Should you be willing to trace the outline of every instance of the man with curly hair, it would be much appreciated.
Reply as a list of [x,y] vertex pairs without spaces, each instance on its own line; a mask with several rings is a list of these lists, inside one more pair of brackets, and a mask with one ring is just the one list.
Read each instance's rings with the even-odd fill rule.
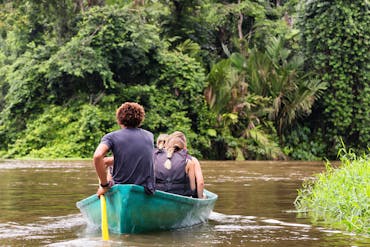
[[[104,136],[95,151],[93,159],[96,171],[100,181],[100,185],[97,192],[98,196],[103,195],[114,184],[135,184],[143,186],[147,194],[153,194],[155,190],[154,183],[154,176],[152,155],[154,147],[154,137],[152,133],[139,127],[142,123],[145,117],[145,112],[142,106],[133,102],[126,102],[117,109],[116,114],[117,123],[120,125],[121,129],[109,133]],[[107,173],[107,169],[106,165],[111,163],[113,165],[110,176],[113,180],[108,182]],[[109,151],[112,151],[114,157],[105,157]]]

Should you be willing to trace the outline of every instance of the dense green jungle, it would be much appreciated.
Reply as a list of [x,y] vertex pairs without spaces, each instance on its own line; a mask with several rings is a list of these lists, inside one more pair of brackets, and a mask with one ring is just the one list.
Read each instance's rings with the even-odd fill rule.
[[225,160],[272,160],[285,159],[306,160],[337,159],[336,155],[342,141],[349,148],[361,153],[368,149],[370,141],[370,58],[369,53],[370,31],[369,0],[321,0],[308,1],[290,0],[236,0],[232,1],[212,0],[52,0],[44,1],[0,0],[0,158],[90,158],[103,135],[118,128],[115,118],[115,111],[125,100],[141,103],[147,112],[143,127],[156,135],[182,130],[188,138],[190,153],[202,159]]

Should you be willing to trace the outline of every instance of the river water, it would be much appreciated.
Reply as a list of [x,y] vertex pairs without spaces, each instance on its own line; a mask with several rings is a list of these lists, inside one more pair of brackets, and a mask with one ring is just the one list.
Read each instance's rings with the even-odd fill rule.
[[97,180],[91,161],[12,161],[0,161],[0,246],[167,246],[276,246],[280,247],[301,246],[344,246],[370,246],[369,236],[358,236],[341,231],[313,225],[309,219],[298,216],[293,204],[303,180],[312,178],[314,174],[324,171],[324,163],[300,162],[281,162],[257,161],[253,162],[219,161],[205,161],[201,162],[206,188],[220,196],[207,223],[197,226],[178,230],[141,234],[110,235],[110,242],[102,242],[100,230],[88,225],[75,205],[76,202],[96,192]]

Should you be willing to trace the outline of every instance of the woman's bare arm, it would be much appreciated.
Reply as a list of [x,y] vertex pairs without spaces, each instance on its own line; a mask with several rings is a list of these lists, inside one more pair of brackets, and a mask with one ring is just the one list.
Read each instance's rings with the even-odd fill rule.
[[187,175],[188,174],[190,185],[191,190],[195,190],[196,186],[195,177],[195,165],[193,161],[191,160],[190,159],[187,163],[186,167],[185,167]]
[[200,163],[197,158],[193,157],[194,166],[195,170],[195,177],[196,181],[197,191],[198,198],[204,198],[204,180],[201,168]]

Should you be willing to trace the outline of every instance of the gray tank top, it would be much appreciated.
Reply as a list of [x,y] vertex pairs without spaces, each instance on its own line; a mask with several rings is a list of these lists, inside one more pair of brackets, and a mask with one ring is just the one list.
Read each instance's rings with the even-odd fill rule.
[[170,169],[165,168],[164,165],[167,159],[167,152],[164,150],[159,150],[154,153],[154,165],[156,184],[156,189],[171,193],[178,194],[186,196],[193,196],[195,192],[191,190],[189,178],[185,171],[186,165],[190,157],[185,150],[178,151],[173,153],[171,160],[172,165]]

